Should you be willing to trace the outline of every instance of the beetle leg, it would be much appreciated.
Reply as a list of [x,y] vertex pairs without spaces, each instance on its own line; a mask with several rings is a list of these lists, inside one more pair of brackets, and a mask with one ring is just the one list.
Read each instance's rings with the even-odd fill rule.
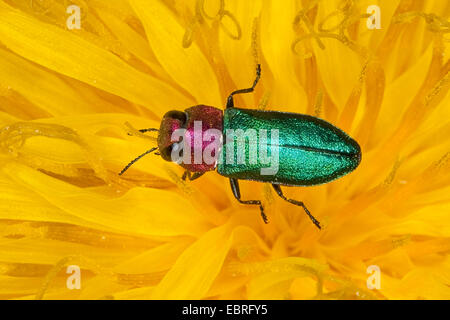
[[303,208],[314,224],[320,229],[321,229],[320,223],[319,222],[309,211],[306,207],[303,202],[291,199],[285,197],[280,186],[281,185],[273,184],[272,185],[274,189],[281,198],[286,201],[295,205],[303,207]]
[[197,172],[191,173],[190,171],[186,170],[183,174],[181,178],[184,181],[186,181],[186,178],[191,181],[192,181],[202,176],[205,172]]
[[238,179],[230,178],[230,183],[233,194],[238,201],[243,204],[255,205],[259,205],[261,216],[264,222],[267,224],[268,222],[267,216],[265,215],[263,206],[262,205],[260,200],[242,200],[241,197]]
[[233,108],[234,106],[234,104],[233,95],[238,94],[244,93],[248,93],[253,92],[255,87],[259,80],[261,75],[261,69],[260,64],[258,64],[256,70],[256,77],[252,86],[252,87],[244,89],[237,90],[232,92],[229,96],[227,100],[227,104],[226,108]]

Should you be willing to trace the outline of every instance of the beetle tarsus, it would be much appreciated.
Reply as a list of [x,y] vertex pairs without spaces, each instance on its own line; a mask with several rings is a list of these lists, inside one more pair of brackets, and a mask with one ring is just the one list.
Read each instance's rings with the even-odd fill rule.
[[273,188],[282,199],[290,203],[295,205],[300,206],[304,209],[306,213],[310,218],[315,225],[320,229],[321,229],[320,223],[310,212],[304,204],[303,202],[291,199],[285,197],[280,186],[281,185],[273,184],[272,183]]
[[268,219],[264,211],[264,207],[260,204],[260,213],[263,220],[265,224],[268,224]]
[[238,179],[230,178],[230,183],[233,194],[239,203],[243,204],[252,205],[258,205],[260,209],[261,216],[263,220],[266,225],[268,223],[268,219],[264,211],[264,208],[260,200],[242,200],[241,197]]

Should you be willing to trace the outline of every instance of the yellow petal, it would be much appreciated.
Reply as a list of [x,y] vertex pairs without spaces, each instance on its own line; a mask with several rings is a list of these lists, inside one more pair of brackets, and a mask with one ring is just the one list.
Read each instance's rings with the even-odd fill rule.
[[[197,235],[207,230],[207,224],[191,213],[190,204],[184,199],[180,198],[177,202],[173,203],[173,192],[144,188],[134,188],[120,198],[109,198],[99,197],[95,192],[78,188],[21,165],[10,164],[4,169],[14,180],[25,188],[42,196],[49,202],[76,217],[119,231],[144,235],[164,236],[183,235]],[[152,205],[148,206],[142,199],[152,199]],[[172,203],[169,209],[167,203]]]
[[[261,43],[261,49],[267,62],[269,67],[273,74],[273,81],[268,84],[267,88],[271,93],[269,105],[271,109],[301,113],[304,113],[307,105],[306,95],[302,86],[300,86],[294,65],[298,57],[293,54],[291,47],[295,35],[293,30],[292,23],[296,14],[296,5],[295,1],[275,1],[271,2],[263,2],[260,25]],[[267,79],[269,75],[262,79]]]
[[190,239],[185,239],[178,242],[168,243],[162,245],[149,250],[141,254],[121,263],[114,268],[114,272],[121,273],[149,273],[167,270],[171,267],[178,257],[192,242]]
[[178,259],[172,268],[153,291],[151,295],[153,299],[199,299],[204,297],[219,272],[228,251],[232,242],[228,224],[209,231],[187,249],[184,252]]
[[144,106],[150,107],[151,110],[160,115],[165,112],[167,105],[190,105],[189,100],[175,90],[158,80],[134,69],[114,55],[77,36],[69,30],[63,30],[51,25],[40,22],[0,2],[0,18],[2,22],[0,26],[0,37],[3,44],[13,51],[28,59],[55,71],[74,78],[93,86],[133,101]]
[[[130,3],[133,7],[136,13],[143,22],[148,40],[157,58],[169,75],[200,103],[214,106],[221,105],[223,102],[219,93],[218,86],[215,74],[210,65],[203,54],[194,43],[188,48],[183,48],[182,45],[184,30],[172,13],[164,4],[159,1],[130,0]],[[183,106],[182,100],[173,106]]]

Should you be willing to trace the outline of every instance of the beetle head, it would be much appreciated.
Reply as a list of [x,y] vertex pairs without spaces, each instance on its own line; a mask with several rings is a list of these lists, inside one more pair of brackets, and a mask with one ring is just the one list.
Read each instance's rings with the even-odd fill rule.
[[[203,161],[200,163],[194,163],[194,153],[199,153],[203,154],[204,149],[214,141],[203,141],[203,134],[206,130],[215,129],[222,132],[223,126],[223,111],[213,107],[202,105],[198,105],[189,108],[184,111],[169,111],[163,117],[160,127],[158,137],[158,149],[163,159],[167,161],[174,161],[172,158],[172,151],[177,151],[181,149],[184,142],[189,146],[191,159],[190,163],[176,161],[184,168],[192,172],[203,172],[215,169],[215,164],[208,164]],[[194,137],[200,135],[201,139],[201,144],[194,144]],[[178,129],[183,129],[182,139],[179,134],[174,135]],[[194,129],[200,129],[202,132],[195,132]]]

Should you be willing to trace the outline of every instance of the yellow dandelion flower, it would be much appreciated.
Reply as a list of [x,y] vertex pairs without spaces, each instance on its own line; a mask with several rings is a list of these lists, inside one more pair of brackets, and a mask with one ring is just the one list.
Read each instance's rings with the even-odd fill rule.
[[[0,0],[0,298],[29,299],[450,299],[450,138],[449,55],[450,7],[447,1],[311,0],[259,1],[206,0],[170,1]],[[306,188],[287,188],[288,197],[304,201],[325,227],[318,231],[301,209],[276,198],[268,186],[254,182],[241,182],[242,194],[262,199],[271,223],[264,225],[257,208],[237,204],[224,178],[212,172],[193,182],[183,182],[181,168],[152,155],[139,160],[122,178],[116,175],[133,157],[156,145],[154,134],[142,135],[133,128],[158,127],[163,113],[201,103],[222,108],[229,93],[252,84],[256,62],[262,65],[262,77],[254,93],[235,97],[240,107],[296,112],[318,116],[342,128],[360,143],[364,158],[355,172],[329,184]]]

